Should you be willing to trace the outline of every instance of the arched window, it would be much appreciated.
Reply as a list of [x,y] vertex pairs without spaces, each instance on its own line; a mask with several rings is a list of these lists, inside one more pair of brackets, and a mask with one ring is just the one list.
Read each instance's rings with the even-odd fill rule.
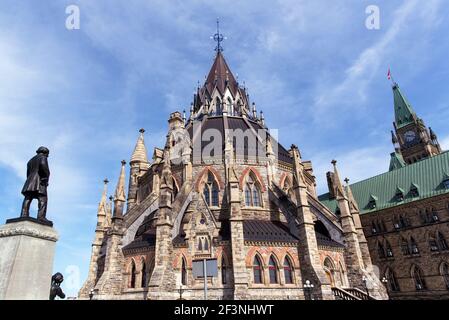
[[141,287],[144,288],[147,286],[147,271],[146,264],[144,260],[142,260],[142,265],[141,272],[142,276],[141,281]]
[[286,256],[284,260],[283,268],[284,272],[284,276],[285,284],[292,284],[293,282],[293,270],[292,265],[290,259]]
[[262,270],[262,266],[260,258],[256,255],[254,258],[253,265],[254,284],[259,284],[263,283]]
[[445,282],[447,288],[449,288],[449,267],[448,263],[443,262],[440,268],[441,277],[442,276]]
[[386,245],[386,255],[387,257],[391,257],[395,256],[393,254],[392,248],[389,242],[388,241],[387,239],[385,243]]
[[217,96],[216,101],[216,114],[219,115],[222,113],[222,108],[220,99]]
[[270,283],[275,284],[273,283],[278,283],[277,270],[277,265],[275,260],[273,256],[271,256],[269,262],[269,275]]
[[345,271],[340,261],[339,263],[339,267],[340,279],[340,283],[342,287],[346,287],[346,278]]
[[172,197],[172,202],[173,202],[177,195],[179,191],[178,187],[174,178],[172,178],[172,184],[173,188]]
[[136,266],[134,260],[132,260],[131,265],[130,283],[129,287],[131,288],[135,288],[136,284]]
[[385,273],[385,278],[386,278],[388,282],[387,283],[389,287],[389,290],[395,292],[400,291],[399,285],[397,281],[396,277],[393,271],[389,268],[388,267]]
[[446,241],[442,233],[441,232],[437,232],[437,237],[438,245],[439,249],[443,251],[444,250],[448,250],[448,246]]
[[198,236],[197,239],[197,251],[202,252],[209,252],[210,245],[209,244],[209,240],[207,236]]
[[182,258],[181,275],[181,281],[182,285],[187,285],[187,274],[186,263],[184,258]]
[[417,244],[413,237],[412,236],[410,242],[411,250],[412,254],[419,254],[419,249]]
[[214,176],[209,170],[206,183],[204,185],[203,194],[205,199],[208,206],[219,206],[219,189],[217,181],[216,181]]
[[328,257],[326,257],[324,261],[324,269],[330,283],[333,288],[335,285],[335,269],[333,261]]
[[228,97],[227,102],[227,111],[231,114],[229,115],[234,115],[234,110],[233,105],[230,97],[229,99]]
[[222,257],[221,264],[221,280],[222,284],[226,284],[227,282],[227,270],[226,263],[224,257]]
[[410,250],[409,245],[406,239],[402,238],[401,243],[401,248],[403,255],[410,255]]
[[247,177],[245,186],[244,190],[245,196],[245,202],[246,206],[255,207],[260,207],[262,206],[260,196],[260,188],[258,184],[252,175],[252,173],[249,173]]
[[439,249],[437,240],[435,239],[434,235],[430,234],[429,237],[429,246],[431,251],[434,252],[438,251]]
[[427,289],[424,277],[424,275],[421,269],[415,265],[415,266],[412,267],[412,277],[414,281],[416,290],[421,291],[421,290],[425,290]]
[[383,259],[384,257],[385,259],[385,252],[384,247],[381,242],[378,242],[378,247],[377,247],[379,258]]

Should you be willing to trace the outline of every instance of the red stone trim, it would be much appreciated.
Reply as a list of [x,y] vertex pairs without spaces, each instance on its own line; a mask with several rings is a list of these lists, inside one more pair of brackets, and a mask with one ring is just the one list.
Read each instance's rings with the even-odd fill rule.
[[266,187],[264,183],[261,175],[257,169],[253,167],[249,166],[244,169],[239,179],[239,185],[241,190],[243,190],[243,187],[246,176],[248,175],[250,171],[255,175],[257,180],[258,180],[262,192],[266,192]]
[[224,184],[223,179],[222,179],[220,174],[216,169],[211,166],[206,166],[201,172],[198,177],[195,183],[195,190],[198,192],[200,192],[201,183],[204,175],[209,171],[213,174],[215,178],[218,183],[219,187],[220,190],[224,189]]

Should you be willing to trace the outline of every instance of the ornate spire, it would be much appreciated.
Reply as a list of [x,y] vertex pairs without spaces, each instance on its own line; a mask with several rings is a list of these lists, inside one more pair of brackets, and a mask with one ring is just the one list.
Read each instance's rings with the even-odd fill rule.
[[391,132],[392,143],[395,147],[398,143],[398,140],[396,136],[393,131],[392,129]]
[[119,178],[115,192],[114,200],[117,201],[125,201],[125,168],[126,162],[127,161],[123,160],[121,162],[121,170]]
[[431,127],[429,127],[429,131],[431,140],[435,140],[435,141],[437,140],[437,136],[434,132]]
[[341,197],[345,198],[345,193],[342,185],[339,176],[336,164],[337,162],[336,160],[332,160],[331,162],[334,168],[333,183],[335,190],[335,195],[337,200]]
[[224,35],[220,33],[219,24],[219,18],[217,18],[216,22],[217,28],[217,32],[210,38],[213,39],[216,43],[217,41],[217,45],[215,49],[215,50],[217,53],[217,54],[223,51],[223,49],[221,45],[221,42],[227,38],[223,36]]
[[417,118],[417,117],[412,107],[405,96],[402,93],[397,83],[394,83],[393,88],[394,103],[395,119],[396,128],[400,128],[406,125],[414,122]]
[[99,201],[98,212],[98,216],[102,215],[105,216],[106,216],[107,208],[107,188],[108,180],[107,178],[103,180],[104,184],[104,187],[100,202]]
[[132,155],[131,158],[130,164],[132,164],[136,162],[141,162],[148,163],[148,160],[146,147],[144,141],[144,134],[145,130],[143,128],[139,130],[140,134],[138,138]]
[[112,213],[113,201],[113,197],[111,196],[108,198],[109,200],[108,204],[107,202],[106,211],[106,217],[104,223],[104,227],[111,227],[112,223]]

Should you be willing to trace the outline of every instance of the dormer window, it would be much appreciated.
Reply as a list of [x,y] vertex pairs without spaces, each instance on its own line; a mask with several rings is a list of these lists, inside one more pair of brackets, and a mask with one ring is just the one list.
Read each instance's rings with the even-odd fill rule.
[[376,198],[375,196],[371,195],[368,203],[368,208],[371,209],[371,210],[376,208],[377,204],[376,205],[377,200],[377,196]]
[[449,189],[449,177],[446,173],[444,180],[443,181],[443,185],[445,189]]
[[412,184],[410,189],[410,193],[411,197],[416,198],[414,197],[419,197],[419,186],[413,183]]
[[396,201],[401,202],[404,200],[404,190],[398,187],[396,191],[395,197],[396,199]]

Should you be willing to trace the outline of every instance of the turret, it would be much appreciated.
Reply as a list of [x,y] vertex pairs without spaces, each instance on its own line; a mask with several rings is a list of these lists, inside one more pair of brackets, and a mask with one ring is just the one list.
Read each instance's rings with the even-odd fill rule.
[[124,206],[126,200],[125,197],[125,169],[126,161],[122,159],[121,164],[121,169],[120,174],[115,192],[114,199],[114,210],[112,219],[113,223],[117,220],[121,220],[123,218]]
[[144,140],[144,134],[145,130],[143,128],[139,130],[140,135],[137,140],[130,162],[130,175],[129,179],[128,200],[128,208],[132,208],[136,203],[138,201],[137,197],[138,185],[138,178],[144,174],[148,170],[149,166],[149,160],[148,162],[147,152]]

